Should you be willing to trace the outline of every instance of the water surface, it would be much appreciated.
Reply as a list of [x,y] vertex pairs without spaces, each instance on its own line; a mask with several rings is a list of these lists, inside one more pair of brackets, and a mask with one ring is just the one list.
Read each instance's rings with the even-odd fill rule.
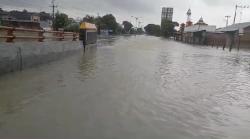
[[250,51],[235,51],[231,52],[209,47],[188,45],[155,37],[144,36],[130,37],[118,37],[99,40],[97,48],[93,47],[85,54],[79,53],[65,59],[35,68],[7,75],[0,77],[0,139],[6,139],[245,139],[250,137]]

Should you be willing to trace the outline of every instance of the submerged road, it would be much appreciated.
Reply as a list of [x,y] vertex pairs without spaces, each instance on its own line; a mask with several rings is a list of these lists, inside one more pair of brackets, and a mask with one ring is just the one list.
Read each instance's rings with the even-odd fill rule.
[[203,46],[193,46],[149,36],[133,36],[131,37],[118,37],[100,40],[97,48],[92,48],[84,55],[80,53],[56,62],[19,72],[14,73],[0,77],[0,139],[7,139],[245,139],[250,137],[250,51],[229,52]]

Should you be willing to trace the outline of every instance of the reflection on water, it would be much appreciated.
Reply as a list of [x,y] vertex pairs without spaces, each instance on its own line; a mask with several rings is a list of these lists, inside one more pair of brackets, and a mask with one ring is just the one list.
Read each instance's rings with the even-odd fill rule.
[[97,66],[96,65],[96,55],[97,47],[92,47],[88,48],[86,52],[81,55],[83,55],[80,60],[79,64],[79,68],[81,76],[81,77],[83,80],[86,79],[93,77],[94,77]]
[[250,51],[236,51],[230,52],[203,46],[192,46],[150,36],[123,36],[109,38],[101,37],[96,47],[90,47],[85,54],[81,53],[66,59],[41,67],[5,76],[0,78],[0,123],[0,138],[9,138],[14,139],[25,138],[29,139],[38,138],[52,139],[56,138],[65,139],[71,138],[110,139],[126,139],[130,138],[147,139],[167,139],[237,139],[249,138],[250,122],[250,83]]

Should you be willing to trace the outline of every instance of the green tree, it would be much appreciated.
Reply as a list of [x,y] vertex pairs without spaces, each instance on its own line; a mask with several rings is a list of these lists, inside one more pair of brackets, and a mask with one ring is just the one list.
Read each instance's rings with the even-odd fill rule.
[[79,32],[80,28],[80,25],[77,23],[71,23],[73,24],[69,24],[67,27],[63,28],[66,30],[64,31],[73,32]]
[[176,32],[175,27],[175,26],[179,26],[180,25],[176,22],[173,22],[166,19],[163,19],[161,25],[161,32],[162,36],[166,37],[170,37],[173,36],[174,32]]
[[92,23],[93,24],[97,22],[94,20],[96,20],[94,16],[87,15],[83,18],[83,22],[85,22]]
[[117,29],[116,29],[118,34],[122,34],[123,32],[123,28],[121,24],[118,24]]
[[183,33],[185,29],[185,23],[182,23],[180,26],[180,32]]
[[95,23],[97,27],[98,31],[98,34],[100,34],[100,30],[104,27],[104,23],[102,23],[102,17],[99,16],[95,18]]
[[149,24],[144,28],[147,34],[149,35],[160,36],[161,32],[161,29],[160,25],[150,24]]
[[102,24],[101,28],[104,29],[112,30],[114,34],[117,33],[118,23],[117,24],[116,19],[112,14],[108,14],[104,16],[103,15],[101,22],[102,20]]
[[47,21],[52,19],[51,15],[48,13],[44,12],[40,12],[39,14],[41,21]]
[[144,32],[142,28],[138,28],[137,31],[137,33],[141,34],[145,33]]
[[123,21],[122,25],[123,23],[125,33],[130,33],[131,30],[133,26],[132,23],[131,23],[127,21]]
[[65,15],[67,14],[57,12],[55,16],[54,22],[53,25],[54,30],[58,30],[60,28],[64,28],[68,26],[69,24],[69,20],[68,15]]

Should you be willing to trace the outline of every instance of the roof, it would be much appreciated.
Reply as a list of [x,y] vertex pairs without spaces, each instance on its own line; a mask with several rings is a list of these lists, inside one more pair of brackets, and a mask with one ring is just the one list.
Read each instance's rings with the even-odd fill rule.
[[250,22],[244,22],[246,23],[242,23],[234,24],[230,26],[219,29],[216,31],[224,32],[228,32],[237,31],[240,30],[238,31],[243,31],[245,27],[246,28],[250,26]]
[[209,25],[205,23],[202,17],[201,17],[197,23],[194,25]]
[[13,19],[9,20],[5,20],[5,19],[2,21],[13,22],[21,22],[25,23],[23,22],[28,23],[38,23],[40,22],[36,22],[29,20],[19,20],[15,19],[11,20]]
[[186,27],[184,31],[185,32],[195,32],[204,31],[211,32],[215,32],[216,28],[216,26],[202,25],[194,25],[192,26]]
[[92,29],[97,30],[96,25],[94,24],[89,23],[85,22],[82,22],[80,25],[80,29]]

